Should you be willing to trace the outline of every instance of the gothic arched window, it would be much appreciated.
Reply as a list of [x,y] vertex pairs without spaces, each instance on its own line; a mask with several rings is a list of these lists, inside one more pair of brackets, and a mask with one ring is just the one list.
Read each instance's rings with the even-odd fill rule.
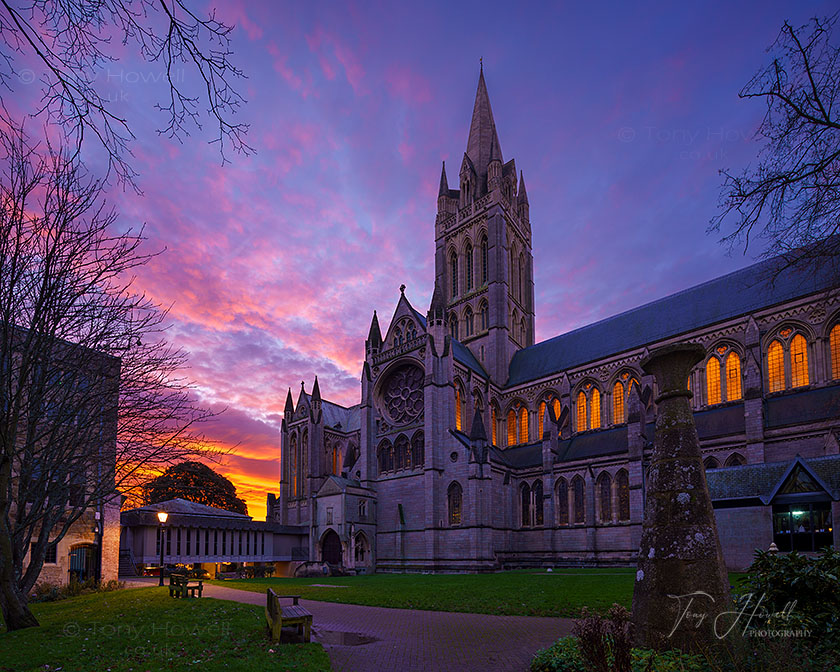
[[396,464],[395,465],[396,470],[409,469],[411,468],[411,450],[408,438],[404,435],[400,434],[395,441],[394,447],[395,459]]
[[422,467],[424,464],[424,434],[422,430],[414,434],[411,441],[412,459],[412,467]]
[[800,334],[796,334],[791,341],[790,351],[791,371],[792,387],[794,388],[809,385],[807,350],[807,343],[804,337]]
[[458,260],[456,252],[452,250],[450,257],[450,267],[451,297],[454,298],[458,296]]
[[587,401],[585,393],[581,390],[577,396],[576,408],[577,412],[577,431],[581,432],[587,430]]
[[831,329],[829,337],[829,342],[831,369],[831,378],[835,380],[840,378],[840,324],[837,324]]
[[291,439],[290,458],[290,470],[291,490],[292,496],[299,496],[298,487],[299,483],[298,476],[298,468],[299,460],[297,436],[293,435]]
[[454,312],[450,313],[449,320],[450,334],[453,339],[458,340],[458,321],[457,316]]
[[521,514],[521,523],[522,527],[531,527],[531,494],[529,486],[526,484],[522,484],[520,488]]
[[523,444],[529,442],[528,421],[528,409],[524,406],[520,408],[519,415],[519,442]]
[[706,470],[719,468],[720,466],[719,461],[714,457],[710,456],[703,460],[704,467]]
[[537,440],[543,439],[544,431],[544,418],[546,407],[546,401],[540,401],[538,409],[538,433]]
[[463,396],[461,391],[460,384],[456,382],[455,385],[455,425],[457,430],[462,430],[462,398]]
[[498,446],[498,412],[495,404],[491,404],[491,445]]
[[613,385],[613,424],[622,424],[625,420],[624,387],[622,383],[619,381]]
[[793,327],[785,327],[780,330],[777,337],[769,345],[767,351],[768,386],[769,392],[775,392],[790,388],[805,387],[810,383],[808,361],[808,342],[802,334],[795,331]]
[[725,367],[726,375],[725,379],[726,389],[726,397],[727,401],[734,401],[742,398],[741,370],[740,357],[734,351],[730,351],[725,360]]
[[472,245],[468,243],[465,249],[465,288],[467,292],[471,291],[473,288],[473,250]]
[[486,235],[482,236],[480,247],[481,251],[481,280],[483,285],[488,283],[488,243]]
[[601,427],[601,415],[600,392],[597,388],[593,387],[591,394],[590,424],[590,428],[595,429]]
[[527,331],[526,322],[523,316],[520,322],[520,328],[519,332],[520,334],[519,341],[520,345],[525,346],[527,339]]
[[616,487],[618,503],[618,521],[630,521],[630,504],[629,481],[628,471],[621,469],[616,473]]
[[580,524],[585,522],[584,481],[582,477],[578,475],[574,477],[572,484],[574,511],[574,520],[575,524]]
[[564,478],[559,478],[557,485],[557,525],[568,525],[569,519],[568,484]]
[[488,305],[486,301],[482,301],[479,307],[480,317],[480,329],[482,332],[487,330],[489,327],[489,314]]
[[712,405],[717,404],[721,402],[721,376],[720,376],[721,362],[717,357],[713,356],[708,360],[706,367],[707,404]]
[[464,313],[465,317],[465,337],[469,337],[473,335],[474,331],[474,315],[472,310],[470,306],[467,306]]
[[507,445],[510,446],[516,445],[517,441],[517,429],[516,424],[517,416],[515,411],[512,408],[507,415]]
[[768,384],[770,393],[785,389],[784,360],[784,352],[782,344],[777,340],[773,340],[767,350],[768,372]]
[[746,464],[746,461],[744,457],[738,453],[734,453],[726,459],[724,467],[742,466]]
[[379,470],[380,474],[389,472],[393,470],[393,448],[390,442],[386,439],[379,444],[377,451]]
[[611,478],[608,472],[602,472],[598,477],[596,484],[599,495],[600,521],[606,523],[612,521],[612,500],[611,502],[612,488]]
[[449,519],[450,526],[459,526],[462,521],[462,488],[458,482],[454,482],[449,486],[447,494]]
[[532,492],[534,508],[534,526],[542,526],[544,523],[544,494],[542,480],[538,480],[533,483]]
[[519,302],[524,305],[523,295],[525,294],[525,259],[524,254],[521,253],[519,257],[518,272],[519,272],[518,283],[518,294]]
[[560,419],[562,407],[560,401],[555,397],[552,402],[552,404],[554,419],[557,423],[558,433],[558,438],[561,438],[562,434],[562,429],[560,426]]

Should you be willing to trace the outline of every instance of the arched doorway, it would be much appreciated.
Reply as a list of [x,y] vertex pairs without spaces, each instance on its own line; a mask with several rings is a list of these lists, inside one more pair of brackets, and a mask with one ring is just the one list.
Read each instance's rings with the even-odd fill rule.
[[341,542],[338,535],[332,530],[328,530],[324,536],[321,544],[322,550],[322,561],[334,565],[342,565],[342,553]]
[[93,544],[87,544],[74,547],[71,549],[69,559],[69,568],[70,576],[76,578],[80,583],[95,576],[96,548]]
[[354,562],[355,566],[360,567],[366,566],[370,564],[370,546],[366,536],[363,532],[359,532],[355,537],[355,553]]

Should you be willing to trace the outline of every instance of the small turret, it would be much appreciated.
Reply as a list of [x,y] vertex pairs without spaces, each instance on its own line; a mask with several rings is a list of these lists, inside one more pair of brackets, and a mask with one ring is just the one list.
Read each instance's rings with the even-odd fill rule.
[[284,418],[288,423],[292,420],[294,412],[294,405],[290,387],[288,390],[287,397],[285,404],[284,413]]
[[375,354],[379,352],[382,346],[382,337],[377,315],[376,310],[374,310],[368,337],[365,344],[367,354]]
[[517,201],[517,207],[520,220],[524,223],[529,223],[529,204],[525,185],[524,176],[520,170],[520,180]]
[[321,408],[322,404],[320,389],[317,375],[316,374],[311,397],[311,404],[310,413],[313,421],[318,422],[320,421]]
[[487,178],[487,187],[488,191],[492,191],[500,187],[502,182],[502,160],[501,151],[495,128],[493,128],[493,132],[490,150]]
[[443,349],[446,332],[445,318],[446,310],[446,303],[438,280],[436,279],[429,310],[427,314],[427,328],[428,332],[432,337],[435,351],[439,354],[443,353]]
[[472,423],[470,434],[470,462],[476,462],[480,464],[487,462],[487,437],[480,408],[476,407]]

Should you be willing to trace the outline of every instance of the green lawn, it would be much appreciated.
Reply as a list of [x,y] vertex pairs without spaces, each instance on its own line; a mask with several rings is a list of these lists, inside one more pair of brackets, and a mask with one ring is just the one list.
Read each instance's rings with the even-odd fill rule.
[[[615,602],[630,608],[635,574],[635,568],[561,569],[549,573],[542,571],[516,571],[487,574],[379,574],[350,577],[325,577],[313,579],[280,578],[213,581],[227,587],[263,592],[269,586],[279,594],[298,594],[307,599],[386,607],[510,615],[554,616],[578,617],[583,606],[598,610],[606,610]],[[318,587],[312,584],[326,584],[345,587],[338,588]],[[730,574],[730,583],[736,585],[737,574]]]
[[91,594],[56,602],[33,604],[32,609],[42,626],[9,633],[0,627],[0,671],[54,670],[88,672],[93,670],[119,672],[157,670],[198,670],[205,672],[220,670],[252,671],[272,669],[287,671],[330,671],[329,658],[320,644],[271,644],[265,632],[265,618],[261,607],[207,598],[195,599],[176,599],[168,597],[168,589],[154,587]]
[[[313,579],[282,578],[231,580],[213,582],[228,587],[263,592],[269,586],[279,594],[299,594],[306,599],[386,607],[510,615],[577,616],[584,605],[599,610],[609,608],[615,601],[629,607],[632,596],[635,569],[558,569],[551,573],[520,571],[485,574],[379,574],[350,577],[324,577]],[[337,588],[318,587],[312,584],[326,584],[346,587]]]

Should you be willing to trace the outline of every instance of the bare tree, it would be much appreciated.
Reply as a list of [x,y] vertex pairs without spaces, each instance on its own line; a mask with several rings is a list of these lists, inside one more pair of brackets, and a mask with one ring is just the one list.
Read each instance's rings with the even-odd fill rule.
[[740,92],[740,98],[762,98],[768,108],[757,135],[767,141],[759,156],[759,163],[738,175],[725,169],[720,201],[721,211],[711,222],[710,231],[726,231],[723,241],[733,249],[742,245],[744,253],[755,236],[767,241],[765,257],[781,255],[785,262],[779,268],[806,263],[822,264],[835,261],[840,253],[840,239],[837,235],[840,224],[840,46],[834,30],[838,15],[825,19],[815,18],[797,30],[786,21],[770,50],[773,60],[767,67],[759,71]]
[[[41,86],[40,106],[32,114],[45,117],[54,129],[64,132],[68,145],[79,151],[86,136],[95,138],[108,156],[108,176],[113,172],[121,183],[133,184],[136,173],[130,164],[130,142],[134,137],[127,119],[116,112],[113,102],[101,92],[103,68],[116,61],[125,45],[134,45],[145,62],[163,64],[168,92],[158,106],[166,120],[158,132],[181,141],[191,127],[201,128],[202,112],[199,105],[206,104],[208,116],[218,129],[217,138],[223,163],[227,147],[247,155],[253,151],[245,139],[248,126],[233,119],[244,100],[231,83],[244,75],[231,61],[230,34],[233,28],[216,19],[215,13],[203,18],[182,0],[67,0],[58,3],[51,0],[0,0],[0,83],[13,93],[24,71],[28,80],[37,78]],[[179,72],[182,67],[192,74],[194,86]],[[40,69],[16,71],[16,62]]]
[[135,489],[171,463],[212,454],[194,427],[212,414],[194,406],[192,389],[181,373],[185,355],[165,342],[166,312],[132,287],[133,272],[151,258],[141,250],[142,231],[117,233],[116,214],[102,198],[102,182],[87,175],[73,148],[65,151],[32,144],[20,128],[0,126],[0,423],[0,606],[9,631],[38,624],[26,605],[49,549],[54,548],[83,513]]

